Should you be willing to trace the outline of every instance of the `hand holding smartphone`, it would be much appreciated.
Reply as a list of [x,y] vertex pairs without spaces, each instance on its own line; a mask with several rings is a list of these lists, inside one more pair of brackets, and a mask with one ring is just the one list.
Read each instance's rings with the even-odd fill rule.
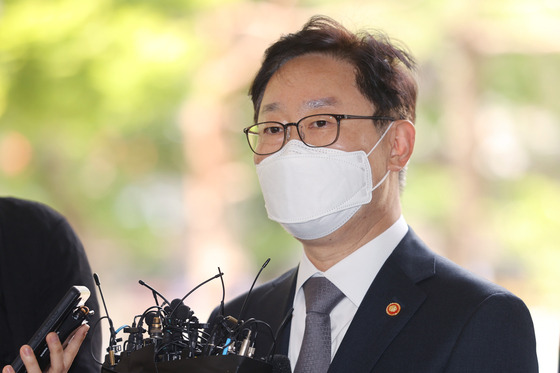
[[[79,326],[87,322],[92,312],[84,305],[90,295],[89,289],[84,286],[72,286],[51,312],[47,318],[29,341],[28,344],[33,350],[41,370],[45,370],[50,364],[50,354],[46,339],[47,334],[51,332],[56,332],[61,342],[65,346]],[[11,365],[16,373],[25,373],[26,370],[19,354]]]

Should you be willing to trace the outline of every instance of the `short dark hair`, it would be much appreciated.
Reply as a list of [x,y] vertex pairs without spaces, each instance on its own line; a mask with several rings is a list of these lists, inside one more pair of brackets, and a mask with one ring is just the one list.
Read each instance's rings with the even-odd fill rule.
[[362,94],[375,105],[376,111],[371,115],[390,116],[400,119],[407,119],[414,122],[417,91],[417,86],[413,73],[415,69],[415,62],[407,51],[394,45],[387,36],[378,31],[375,35],[368,32],[359,32],[355,34],[349,31],[339,23],[326,16],[313,16],[303,27],[299,32],[283,36],[266,50],[263,62],[250,88],[249,93],[253,102],[255,121],[257,120],[264,92],[269,81],[277,70],[288,61],[296,57],[311,53],[321,53],[345,60],[353,65],[356,70],[356,83]]

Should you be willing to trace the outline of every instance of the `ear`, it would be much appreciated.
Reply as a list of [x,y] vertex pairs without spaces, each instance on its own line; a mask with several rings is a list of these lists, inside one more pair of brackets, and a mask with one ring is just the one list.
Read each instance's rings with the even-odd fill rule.
[[405,120],[395,121],[392,139],[391,150],[388,169],[391,171],[399,171],[405,167],[411,156],[413,151],[415,140],[415,128],[411,121]]

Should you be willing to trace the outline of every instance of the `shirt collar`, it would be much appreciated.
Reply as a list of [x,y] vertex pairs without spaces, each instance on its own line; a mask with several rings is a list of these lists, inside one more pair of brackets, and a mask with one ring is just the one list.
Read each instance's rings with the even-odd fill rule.
[[[386,260],[390,255],[408,231],[408,226],[402,214],[397,221],[390,227],[378,236],[330,268],[325,273],[320,271],[312,264],[304,253],[301,258],[296,285],[297,292],[299,292],[303,284],[309,278],[315,275],[325,276],[336,286],[358,307],[376,276]],[[353,276],[347,276],[350,272]]]

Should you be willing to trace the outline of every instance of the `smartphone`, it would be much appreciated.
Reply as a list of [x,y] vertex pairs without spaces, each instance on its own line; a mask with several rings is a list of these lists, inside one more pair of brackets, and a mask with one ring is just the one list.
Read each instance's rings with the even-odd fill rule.
[[[87,322],[92,312],[84,305],[90,295],[89,289],[84,286],[72,286],[51,312],[47,318],[31,338],[27,344],[33,349],[41,370],[45,370],[50,365],[50,354],[45,337],[51,332],[56,332],[63,345],[67,342],[77,328],[81,325]],[[17,373],[25,373],[26,369],[20,356],[18,355],[11,365]]]

